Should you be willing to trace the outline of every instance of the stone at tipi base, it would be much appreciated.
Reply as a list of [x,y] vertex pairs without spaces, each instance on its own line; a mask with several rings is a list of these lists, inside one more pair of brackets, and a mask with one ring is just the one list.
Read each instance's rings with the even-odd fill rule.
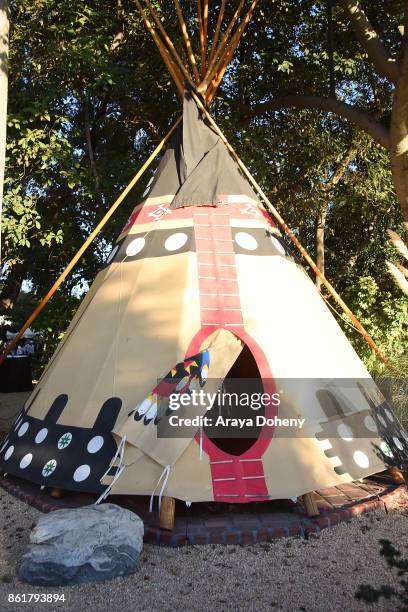
[[30,544],[22,559],[20,570],[20,577],[23,581],[38,585],[51,586],[63,586],[110,579],[135,572],[142,547],[144,529],[143,522],[136,514],[113,504],[102,504],[97,506],[92,505],[74,509],[65,509],[57,510],[41,517],[30,536]]

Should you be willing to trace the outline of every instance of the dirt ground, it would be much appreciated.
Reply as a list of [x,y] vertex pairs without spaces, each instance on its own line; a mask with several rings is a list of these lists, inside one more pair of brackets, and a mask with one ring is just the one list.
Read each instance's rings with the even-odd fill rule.
[[[11,496],[0,488],[0,610],[62,610],[77,611],[84,608],[97,611],[124,612],[137,610],[156,611],[226,610],[249,611],[278,610],[293,611],[398,610],[397,601],[384,601],[369,607],[354,598],[358,585],[365,583],[378,587],[384,584],[398,587],[398,579],[387,567],[383,558],[379,554],[379,539],[388,539],[408,557],[408,496],[388,507],[388,511],[378,510],[333,528],[324,530],[319,538],[282,539],[267,543],[248,546],[188,546],[175,549],[146,545],[142,551],[138,571],[132,576],[103,583],[56,589],[36,587],[21,583],[18,578],[18,565],[29,539],[30,530],[39,518],[39,512]],[[65,602],[53,603],[9,603],[10,597],[25,593],[57,593],[65,595]],[[5,418],[21,407],[22,400],[8,395],[7,401],[0,395],[0,416]]]

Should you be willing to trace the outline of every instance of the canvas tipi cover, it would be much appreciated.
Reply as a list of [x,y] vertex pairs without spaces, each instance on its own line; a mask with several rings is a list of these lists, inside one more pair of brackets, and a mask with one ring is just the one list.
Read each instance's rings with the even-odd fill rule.
[[[176,133],[142,199],[133,212],[29,400],[0,450],[0,466],[7,472],[43,486],[101,493],[111,484],[113,493],[150,495],[161,493],[188,501],[209,500],[243,502],[279,498],[292,498],[313,490],[357,479],[381,471],[408,449],[408,438],[313,284],[280,236],[216,133],[205,122],[193,100],[185,96],[183,124]],[[286,433],[270,424],[259,426],[250,442],[234,446],[209,437],[206,427],[193,426],[188,437],[159,435],[160,426],[169,419],[165,396],[195,388],[217,392],[230,371],[241,377],[258,378],[264,392],[280,393],[281,405],[267,404],[261,411],[266,420],[281,416],[304,420],[303,428]],[[194,413],[202,417],[207,410],[200,406]],[[188,416],[188,406],[179,411]]]

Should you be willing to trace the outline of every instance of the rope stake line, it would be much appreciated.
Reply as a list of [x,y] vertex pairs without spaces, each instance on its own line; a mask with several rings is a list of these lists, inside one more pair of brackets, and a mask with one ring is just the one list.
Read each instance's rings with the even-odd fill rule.
[[112,205],[108,212],[104,216],[91,233],[53,285],[48,292],[34,310],[20,330],[10,343],[6,346],[3,352],[0,356],[0,365],[2,364],[9,353],[17,344],[26,330],[38,316],[59,287],[98,234],[135,185],[163,148],[182,120],[182,114],[154,150],[127,186]]
[[296,236],[270,201],[262,189],[238,155],[206,108],[202,101],[195,91],[190,92],[198,107],[204,114],[209,122],[231,154],[244,174],[255,189],[266,205],[267,209],[273,216],[294,244],[313,271],[320,279],[332,296],[362,335],[365,341],[376,354],[383,363],[388,364],[388,360],[365,329],[364,328],[328,280],[320,270]]

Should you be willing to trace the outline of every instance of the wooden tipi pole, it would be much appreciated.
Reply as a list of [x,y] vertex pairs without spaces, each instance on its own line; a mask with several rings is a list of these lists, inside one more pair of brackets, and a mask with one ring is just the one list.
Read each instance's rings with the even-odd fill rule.
[[204,77],[203,68],[205,64],[205,58],[204,49],[205,45],[204,36],[204,30],[203,17],[202,4],[201,0],[197,0],[198,25],[200,45],[201,65],[201,76]]
[[163,26],[159,17],[156,11],[149,0],[144,0],[144,1],[148,8],[168,48],[172,54],[176,63],[177,64],[185,79],[192,85],[193,85],[190,75],[185,66],[174,45]]
[[224,50],[229,40],[230,34],[239,16],[245,1],[246,0],[241,0],[240,3],[235,12],[230,23],[227,28],[215,53],[211,62],[209,63],[205,77],[203,81],[203,85],[209,85],[210,81],[209,77],[213,72],[214,66],[218,61],[219,57],[223,55]]
[[93,240],[110,218],[147,169],[158,154],[163,148],[182,120],[181,115],[166,135],[156,147],[149,157],[130,182],[113,204],[109,210],[104,216],[69,263],[48,292],[34,310],[15,337],[5,348],[3,352],[0,356],[0,365],[10,352],[17,344],[26,330],[38,316],[81,257],[88,248]]
[[174,0],[174,2],[182,33],[186,48],[188,57],[190,61],[196,81],[199,83],[200,77],[198,70],[197,65],[194,54],[192,48],[190,39],[185,22],[179,1],[180,0]]
[[141,15],[146,27],[151,35],[167,68],[175,83],[181,97],[183,97],[184,91],[182,75],[179,69],[173,61],[168,50],[166,48],[164,44],[154,29],[152,24],[146,16],[142,6],[138,0],[134,0]]
[[345,313],[350,319],[361,334],[366,342],[383,363],[389,363],[387,359],[371,337],[358,320],[331,284],[318,268],[298,239],[286,223],[264,192],[228,141],[203,103],[199,96],[193,90],[191,94],[200,109],[204,114],[235,160],[243,173],[261,197],[270,212],[297,248],[303,257],[315,273],[321,280],[329,292]]
[[184,93],[183,80],[178,68],[172,60],[169,53],[164,44],[154,29],[150,21],[146,16],[142,6],[138,0],[134,0],[137,7],[141,15],[145,25],[155,42],[160,54],[168,69],[175,83],[181,97],[183,97]]
[[243,33],[251,18],[257,4],[258,0],[253,0],[251,6],[241,24],[232,37],[229,44],[224,53],[216,63],[211,73],[206,75],[206,80],[211,85],[214,78],[216,79],[211,88],[211,94],[209,91],[209,96],[212,100],[225,72],[228,65],[241,39]]
[[202,62],[201,69],[202,77],[204,78],[206,71],[206,67],[207,45],[207,41],[208,19],[208,0],[204,0],[203,11],[203,41],[202,58]]
[[222,0],[215,31],[214,38],[212,44],[209,58],[208,62],[211,63],[217,48],[220,32],[225,12],[226,0]]

